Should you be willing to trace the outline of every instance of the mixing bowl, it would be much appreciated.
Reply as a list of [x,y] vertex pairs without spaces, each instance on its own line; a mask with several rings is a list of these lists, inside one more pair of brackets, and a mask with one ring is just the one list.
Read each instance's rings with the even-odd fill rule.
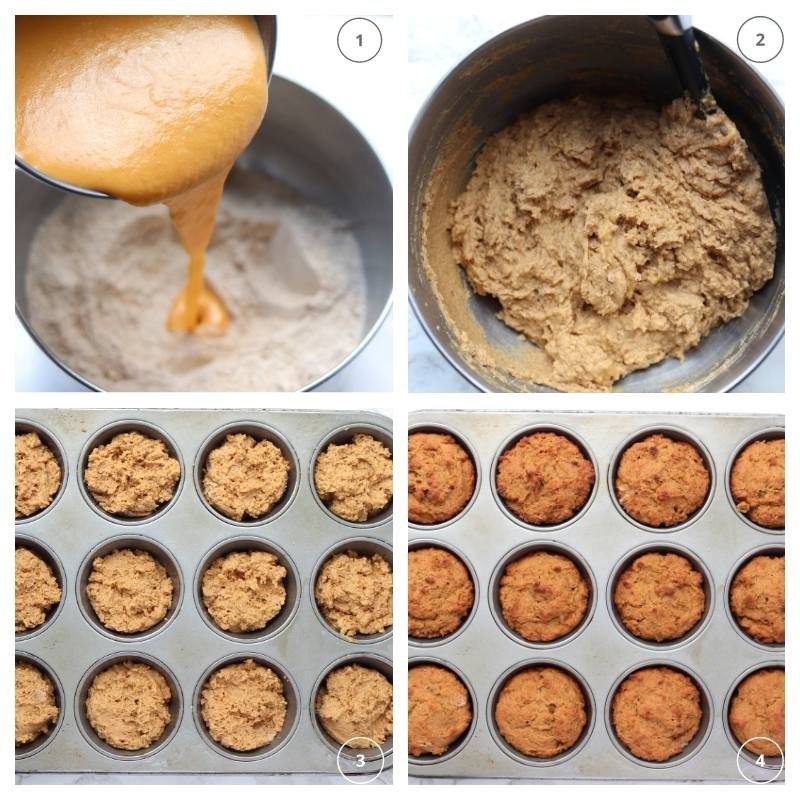
[[[582,94],[635,93],[662,104],[680,95],[682,89],[651,24],[642,16],[559,16],[538,18],[504,32],[478,48],[453,69],[431,94],[412,125],[409,147],[409,298],[423,327],[446,358],[471,382],[484,391],[547,392],[550,388],[518,379],[502,367],[530,355],[534,346],[496,318],[499,305],[495,298],[475,296],[452,255],[446,226],[447,208],[463,189],[473,169],[475,155],[487,138],[512,123],[519,114],[548,100]],[[759,163],[779,239],[773,279],[753,296],[744,315],[714,330],[681,361],[672,358],[629,375],[615,385],[615,391],[638,392],[681,391],[727,391],[749,374],[766,356],[784,333],[784,108],[774,91],[743,59],[709,35],[695,31],[713,92],[719,103],[737,125]],[[463,341],[485,341],[497,364],[489,368],[465,352]],[[462,310],[469,310],[458,331],[452,327],[447,309]]]

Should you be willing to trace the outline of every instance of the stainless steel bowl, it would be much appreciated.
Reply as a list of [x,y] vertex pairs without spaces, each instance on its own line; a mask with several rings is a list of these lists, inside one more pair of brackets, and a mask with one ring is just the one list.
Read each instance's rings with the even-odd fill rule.
[[[465,353],[438,300],[425,259],[439,280],[447,280],[446,302],[468,304],[473,331],[508,361],[534,347],[496,318],[497,301],[473,295],[450,252],[448,231],[427,223],[437,207],[441,211],[462,191],[474,166],[474,156],[488,137],[512,123],[520,113],[553,98],[585,93],[617,91],[644,95],[662,104],[681,94],[681,87],[650,23],[642,16],[583,16],[542,17],[512,28],[478,48],[453,69],[431,94],[412,125],[409,147],[409,299],[421,323],[441,352],[465,378],[484,391],[550,392],[550,388],[520,380],[477,363]],[[784,107],[775,92],[743,59],[706,33],[696,31],[711,86],[720,104],[738,126],[762,168],[767,195],[779,235],[774,278],[752,298],[745,315],[716,329],[686,356],[685,360],[669,359],[623,378],[614,389],[625,392],[694,391],[727,391],[747,376],[766,356],[784,334]]]
[[[390,308],[392,285],[392,187],[378,157],[357,129],[338,111],[315,94],[288,80],[276,75],[271,79],[269,110],[264,124],[237,163],[245,169],[266,171],[290,185],[309,202],[325,207],[348,221],[360,248],[366,283],[366,316],[362,341],[350,354],[331,370],[303,387],[304,391],[319,386],[349,363],[367,344],[383,322]],[[38,226],[66,195],[18,171],[16,177],[16,307],[18,317],[39,346],[60,368],[92,390],[103,390],[62,362],[50,349],[29,322],[26,290],[26,270],[30,245]],[[78,202],[99,202],[89,198]]]

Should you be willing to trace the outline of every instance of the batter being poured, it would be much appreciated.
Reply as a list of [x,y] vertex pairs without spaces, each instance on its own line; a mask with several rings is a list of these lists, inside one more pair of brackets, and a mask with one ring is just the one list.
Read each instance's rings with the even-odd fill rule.
[[235,160],[252,139],[265,115],[267,100],[266,51],[252,16],[20,16],[16,17],[16,152],[25,162],[50,177],[83,188],[99,191],[136,205],[166,204],[181,242],[189,257],[189,275],[184,289],[173,302],[167,325],[174,332],[221,334],[227,330],[229,311],[204,280],[205,251],[211,237],[223,186]]

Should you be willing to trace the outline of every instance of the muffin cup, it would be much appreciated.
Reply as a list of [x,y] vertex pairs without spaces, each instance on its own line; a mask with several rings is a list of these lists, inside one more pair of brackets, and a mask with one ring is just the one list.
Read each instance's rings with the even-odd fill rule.
[[40,519],[56,505],[63,495],[66,487],[69,474],[68,461],[64,448],[56,437],[40,424],[23,418],[16,418],[15,423],[15,436],[32,432],[37,433],[40,439],[50,450],[53,454],[61,469],[61,479],[59,487],[52,500],[47,507],[29,516],[15,519],[15,525],[20,525]]
[[[152,522],[165,514],[174,506],[183,488],[185,477],[185,467],[181,453],[176,443],[165,431],[151,423],[135,420],[119,420],[104,426],[92,435],[82,449],[78,462],[79,466],[78,483],[81,492],[88,505],[100,516],[107,521],[117,525],[133,526]],[[147,437],[160,440],[166,445],[169,455],[179,461],[180,475],[170,500],[163,504],[152,514],[139,517],[128,517],[110,514],[101,508],[86,485],[84,478],[89,456],[96,447],[107,444],[118,434],[137,432]]]
[[[83,560],[78,571],[76,586],[76,593],[78,605],[85,619],[97,632],[115,641],[124,642],[143,641],[154,637],[170,625],[179,612],[183,599],[183,581],[181,571],[176,558],[165,546],[153,539],[142,535],[123,534],[105,540],[90,551]],[[127,633],[111,630],[102,623],[92,605],[87,593],[88,582],[95,558],[107,556],[114,551],[122,549],[140,550],[149,554],[164,567],[173,583],[172,601],[165,617],[149,629],[139,632]]]
[[418,756],[408,755],[408,763],[415,765],[429,765],[442,763],[452,758],[464,749],[470,740],[476,728],[479,714],[477,696],[473,687],[466,675],[454,665],[440,658],[434,657],[414,657],[408,659],[408,669],[420,666],[432,666],[446,669],[453,673],[462,683],[468,692],[472,709],[472,719],[468,727],[450,746],[446,752],[439,756],[430,754]]
[[[608,483],[610,496],[615,507],[622,517],[635,526],[643,530],[658,534],[668,534],[682,530],[693,524],[704,514],[711,504],[716,490],[716,472],[713,460],[708,449],[695,435],[680,427],[671,425],[645,426],[621,443],[612,456],[608,471]],[[709,487],[702,505],[685,521],[676,525],[659,527],[645,524],[638,521],[623,508],[617,495],[616,478],[620,460],[629,447],[655,434],[661,434],[675,441],[685,442],[693,446],[700,456],[709,474]]]
[[729,717],[731,704],[737,690],[743,681],[752,675],[764,669],[780,669],[785,671],[785,664],[781,661],[768,661],[752,666],[737,676],[732,683],[726,694],[723,707],[723,724],[726,735],[731,745],[737,753],[737,757],[745,761],[752,766],[761,768],[767,771],[782,771],[785,764],[785,753],[781,756],[765,756],[763,766],[757,763],[758,756],[747,750],[734,734],[731,728]]
[[[253,651],[244,651],[222,657],[206,668],[196,685],[192,703],[195,726],[200,736],[209,747],[226,758],[236,761],[253,761],[263,759],[274,754],[286,745],[296,732],[299,722],[300,694],[297,685],[289,672],[278,661]],[[250,658],[257,664],[271,669],[283,681],[283,689],[286,702],[286,716],[282,728],[270,743],[250,751],[237,751],[222,745],[212,738],[202,718],[200,703],[202,690],[213,673],[224,667],[243,662]]]
[[[215,633],[229,640],[249,645],[268,640],[283,632],[291,623],[299,607],[302,582],[296,566],[285,550],[273,542],[256,536],[232,536],[211,548],[202,558],[194,576],[194,593],[195,605],[200,616]],[[202,583],[205,573],[215,560],[235,552],[248,552],[250,551],[267,552],[276,555],[280,564],[285,567],[287,573],[284,579],[286,598],[281,610],[263,629],[239,633],[223,630],[215,621],[206,608],[202,592]]]
[[480,601],[480,586],[476,571],[471,563],[463,553],[451,544],[434,539],[414,539],[409,542],[408,552],[426,548],[435,548],[444,550],[460,560],[466,568],[473,583],[474,595],[472,607],[457,629],[446,636],[435,638],[425,638],[408,635],[409,645],[416,647],[434,647],[447,644],[464,632],[475,617]]
[[317,696],[328,675],[335,670],[344,666],[357,665],[376,670],[386,677],[389,682],[393,684],[393,669],[392,662],[384,656],[374,653],[359,652],[351,655],[344,656],[329,664],[318,676],[313,686],[310,697],[309,708],[312,725],[320,740],[341,759],[354,760],[362,758],[367,762],[383,761],[393,752],[393,734],[389,735],[384,743],[378,748],[360,749],[340,744],[323,729],[316,712],[316,702]]
[[318,458],[330,444],[341,445],[350,443],[357,434],[365,434],[380,442],[393,454],[393,440],[392,433],[385,428],[372,424],[363,423],[346,425],[336,429],[325,436],[315,449],[310,462],[309,477],[312,495],[325,514],[340,524],[348,525],[355,528],[365,529],[375,527],[391,520],[393,512],[393,496],[384,508],[364,522],[357,522],[345,519],[334,514],[323,501],[318,494],[314,474]]
[[32,536],[25,534],[15,534],[15,548],[23,547],[29,550],[44,561],[51,570],[61,590],[61,600],[49,609],[45,616],[45,621],[40,625],[32,629],[15,633],[15,641],[19,642],[27,640],[42,633],[53,624],[64,606],[67,590],[67,580],[65,571],[61,562],[56,553],[44,542]]
[[433,531],[442,529],[454,523],[467,514],[478,496],[481,486],[482,476],[480,462],[476,449],[464,435],[449,426],[438,423],[426,423],[409,426],[408,436],[419,433],[431,433],[447,435],[451,436],[456,442],[468,455],[472,461],[475,473],[475,485],[472,495],[463,508],[451,518],[437,523],[429,524],[419,523],[408,520],[408,526],[413,529],[425,531]]
[[[275,520],[287,510],[297,496],[300,480],[300,469],[296,453],[286,437],[273,427],[259,422],[249,421],[229,423],[217,429],[205,439],[196,456],[193,468],[194,480],[197,496],[209,512],[227,524],[243,527],[252,527],[262,525]],[[257,441],[268,440],[278,448],[289,465],[289,469],[287,486],[282,496],[267,512],[256,519],[246,518],[240,521],[232,519],[216,509],[207,499],[203,490],[203,478],[210,453],[224,444],[228,435],[241,433],[250,435]]]
[[749,445],[756,441],[769,441],[785,439],[785,429],[778,427],[768,427],[750,434],[736,446],[731,455],[726,466],[725,477],[725,485],[726,495],[736,517],[758,532],[773,535],[784,535],[786,527],[776,528],[771,528],[755,523],[745,514],[738,510],[730,487],[732,469],[737,458]]
[[[578,753],[588,741],[594,728],[596,712],[594,697],[587,681],[578,671],[561,661],[549,658],[535,658],[516,663],[505,670],[495,682],[489,694],[487,704],[487,721],[490,732],[498,747],[509,757],[525,765],[533,767],[548,767],[563,763]],[[583,694],[587,719],[583,730],[574,744],[564,751],[551,758],[540,758],[523,754],[506,741],[499,729],[495,716],[496,707],[501,691],[513,676],[526,669],[539,667],[552,667],[560,670],[576,680]]]
[[742,638],[753,646],[772,653],[782,653],[785,649],[785,643],[768,643],[760,642],[745,631],[738,622],[731,608],[730,595],[734,580],[738,572],[752,559],[759,556],[781,557],[785,556],[785,545],[762,545],[746,553],[739,558],[732,568],[725,583],[725,610],[731,625]]
[[348,642],[365,645],[381,642],[391,638],[393,631],[393,625],[388,627],[385,632],[373,634],[357,634],[353,636],[346,636],[339,632],[325,617],[317,603],[315,594],[317,581],[320,571],[328,560],[336,554],[354,550],[359,555],[368,557],[376,554],[384,558],[388,563],[392,572],[392,578],[394,582],[393,561],[393,549],[381,540],[365,537],[354,537],[338,542],[323,553],[317,561],[312,572],[312,577],[309,591],[310,601],[320,624],[335,636]]
[[[676,766],[689,760],[699,752],[707,741],[713,726],[714,710],[712,697],[708,688],[696,672],[682,664],[666,661],[652,660],[638,663],[621,674],[613,683],[607,697],[605,707],[605,722],[608,736],[619,752],[629,760],[640,766],[655,769],[662,769]],[[651,667],[662,667],[672,669],[683,674],[692,680],[699,690],[702,715],[700,725],[696,734],[681,752],[662,762],[649,761],[635,756],[618,737],[612,719],[612,704],[616,693],[625,679],[637,671]]]
[[[183,698],[176,677],[165,664],[152,656],[140,651],[126,651],[112,654],[97,661],[85,672],[79,683],[75,694],[74,711],[78,728],[83,736],[90,745],[104,755],[116,760],[133,761],[149,757],[163,750],[175,735],[180,725],[183,713]],[[113,747],[98,736],[89,722],[86,707],[88,692],[94,678],[108,668],[114,665],[126,661],[145,664],[157,670],[166,680],[172,695],[169,705],[171,718],[161,737],[151,745],[136,751],[129,751]]]
[[[493,458],[491,470],[491,488],[496,503],[506,516],[516,524],[532,531],[546,533],[561,530],[577,522],[588,510],[597,496],[600,476],[597,459],[586,441],[575,432],[563,426],[552,423],[527,426],[517,431],[503,441]],[[591,463],[594,471],[594,481],[588,497],[582,507],[570,518],[560,523],[534,525],[523,520],[508,507],[500,494],[497,484],[497,476],[500,460],[504,453],[512,448],[524,437],[538,433],[553,433],[569,439]]]
[[37,754],[50,744],[58,733],[64,719],[65,697],[62,685],[57,675],[48,664],[38,657],[22,651],[16,651],[15,656],[15,662],[26,663],[40,670],[52,683],[54,691],[55,701],[59,711],[57,719],[49,731],[31,742],[21,745],[15,745],[15,759],[23,759]]
[[[696,639],[703,631],[711,618],[715,602],[714,580],[709,569],[702,559],[688,548],[675,544],[665,544],[661,542],[652,542],[637,547],[625,554],[612,568],[606,591],[606,602],[610,617],[621,634],[637,646],[661,651],[679,648]],[[629,630],[622,621],[614,600],[614,595],[617,583],[623,572],[638,558],[649,553],[667,554],[672,553],[686,558],[702,577],[705,596],[705,607],[701,617],[691,629],[678,638],[659,642],[638,637]]]
[[[597,584],[588,562],[578,552],[563,544],[547,540],[527,542],[514,548],[504,555],[493,571],[489,585],[489,598],[490,610],[497,625],[507,636],[520,645],[530,648],[540,650],[561,646],[575,639],[588,627],[594,615],[597,601]],[[500,601],[500,583],[506,568],[512,563],[527,555],[536,552],[546,552],[563,556],[573,563],[585,581],[589,592],[587,608],[583,618],[573,630],[562,636],[548,642],[536,642],[527,640],[514,630],[504,618]]]

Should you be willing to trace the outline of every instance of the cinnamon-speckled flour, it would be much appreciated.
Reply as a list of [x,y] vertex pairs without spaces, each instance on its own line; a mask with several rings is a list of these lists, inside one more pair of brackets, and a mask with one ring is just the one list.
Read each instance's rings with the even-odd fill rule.
[[171,298],[179,292],[185,279],[185,256],[163,207],[134,208],[124,203],[65,198],[40,227],[30,248],[27,285],[30,321],[47,346],[73,370],[105,390],[295,391],[326,373],[354,349],[365,331],[366,289],[358,243],[345,221],[318,207],[307,205],[282,183],[264,176],[233,172],[222,198],[215,230],[207,256],[206,277],[232,314],[231,326],[224,336],[206,337],[170,333],[164,324]]

